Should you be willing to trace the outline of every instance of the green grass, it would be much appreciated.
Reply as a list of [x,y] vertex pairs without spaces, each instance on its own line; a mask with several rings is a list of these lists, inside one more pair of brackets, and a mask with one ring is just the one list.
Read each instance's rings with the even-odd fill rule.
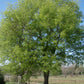
[[19,83],[10,82],[5,83],[8,84],[17,84]]

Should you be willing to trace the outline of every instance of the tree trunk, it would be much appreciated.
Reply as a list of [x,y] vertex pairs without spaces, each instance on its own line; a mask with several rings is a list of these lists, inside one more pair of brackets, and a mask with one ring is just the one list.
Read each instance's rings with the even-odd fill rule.
[[49,70],[48,72],[44,72],[44,84],[48,84],[49,74]]
[[28,79],[27,84],[30,84],[30,77],[29,80]]
[[21,80],[20,84],[25,84],[25,82],[23,80],[23,76],[21,76]]

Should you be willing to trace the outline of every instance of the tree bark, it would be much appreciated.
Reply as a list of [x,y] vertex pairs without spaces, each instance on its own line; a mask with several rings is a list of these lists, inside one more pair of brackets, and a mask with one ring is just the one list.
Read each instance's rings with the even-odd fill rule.
[[49,70],[48,72],[44,72],[44,84],[50,84],[48,83],[49,75]]
[[25,84],[25,81],[23,81],[23,75],[21,75],[21,80],[20,84]]

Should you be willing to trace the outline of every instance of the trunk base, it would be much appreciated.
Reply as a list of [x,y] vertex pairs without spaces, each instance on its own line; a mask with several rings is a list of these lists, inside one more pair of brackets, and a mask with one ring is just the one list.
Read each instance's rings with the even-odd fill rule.
[[44,72],[44,84],[50,84],[48,83],[49,75],[49,70],[48,72]]

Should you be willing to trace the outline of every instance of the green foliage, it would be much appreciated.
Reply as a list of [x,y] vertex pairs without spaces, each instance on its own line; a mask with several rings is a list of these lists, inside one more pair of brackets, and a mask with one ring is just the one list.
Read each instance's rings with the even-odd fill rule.
[[1,59],[3,63],[4,64],[7,59],[10,62],[6,65],[9,66],[10,70],[16,74],[22,75],[24,77],[29,78],[32,74],[34,70],[38,71],[38,69],[40,69],[44,72],[51,71],[54,69],[58,69],[61,64],[66,61],[66,49],[70,48],[72,44],[73,43],[74,43],[78,40],[80,40],[80,38],[78,38],[78,34],[80,37],[81,31],[79,24],[81,21],[81,16],[82,16],[78,6],[74,1],[68,0],[44,0],[20,0],[22,1],[18,1],[18,3],[15,7],[13,6],[9,6],[8,11],[7,9],[4,13],[4,16],[1,22],[0,35],[0,53]]

